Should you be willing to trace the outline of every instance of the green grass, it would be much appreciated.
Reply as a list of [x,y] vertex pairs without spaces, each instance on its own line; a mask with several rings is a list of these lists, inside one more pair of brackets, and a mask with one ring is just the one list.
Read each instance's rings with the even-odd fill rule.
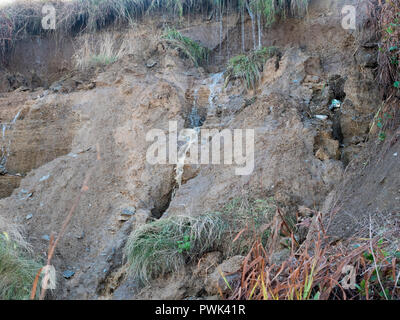
[[226,227],[223,220],[217,215],[210,214],[198,217],[193,217],[181,216],[168,218],[155,221],[133,231],[129,238],[125,251],[130,267],[133,276],[143,282],[147,282],[151,279],[166,272],[175,271],[185,264],[186,260],[192,258],[216,247],[223,240],[222,237]]
[[[186,216],[174,216],[152,222],[136,229],[131,233],[124,251],[130,268],[131,275],[143,283],[147,283],[152,279],[169,272],[177,271],[188,262],[192,261],[208,251],[220,250],[228,256],[246,253],[251,246],[255,236],[260,234],[265,240],[268,236],[263,227],[271,220],[276,208],[273,199],[259,200],[252,200],[234,199],[225,206],[221,212],[209,213],[194,217]],[[236,236],[241,232],[240,237]]]
[[288,17],[302,17],[306,15],[308,7],[309,0],[255,0],[250,2],[250,6],[253,11],[260,10],[265,20],[265,25],[270,25],[275,22],[277,17],[283,18],[284,19]]
[[253,51],[246,55],[245,54],[236,56],[230,59],[228,63],[227,69],[225,73],[225,85],[227,85],[231,80],[236,79],[242,79],[245,84],[247,89],[254,89],[259,81],[261,77],[262,70],[265,63],[268,59],[277,53],[277,49],[273,47],[264,48],[266,47]]
[[94,55],[90,60],[90,65],[95,65],[93,66],[102,65],[108,65],[118,60],[116,56]]
[[41,265],[29,257],[30,255],[28,251],[17,244],[17,242],[10,240],[7,233],[2,233],[0,236],[0,300],[22,300],[29,299],[30,294],[36,273],[40,269]]
[[165,30],[162,38],[166,40],[171,46],[179,49],[183,55],[192,60],[195,65],[198,66],[203,64],[208,61],[209,50],[192,40],[191,38],[184,36],[178,31],[172,28]]

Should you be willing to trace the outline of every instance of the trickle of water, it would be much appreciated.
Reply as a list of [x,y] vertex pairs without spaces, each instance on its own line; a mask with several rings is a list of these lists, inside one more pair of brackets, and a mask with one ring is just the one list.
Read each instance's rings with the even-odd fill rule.
[[18,111],[18,112],[13,119],[10,124],[12,125],[15,124],[18,119],[20,115],[21,111]]
[[249,5],[247,1],[246,3],[246,7],[248,12],[251,19],[252,28],[253,46],[254,50],[256,50],[256,42],[255,19],[254,14],[250,6]]
[[198,113],[197,103],[198,97],[198,88],[196,88],[193,95],[194,99],[192,109],[189,115],[190,128],[193,130],[187,130],[179,137],[180,142],[183,138],[185,140],[184,144],[178,149],[177,162],[175,172],[175,180],[180,188],[182,180],[183,169],[188,152],[192,144],[198,140],[199,127],[201,126],[201,118]]
[[20,115],[21,111],[18,111],[18,112],[14,117],[10,123],[5,123],[1,124],[2,128],[1,150],[0,165],[0,170],[4,172],[8,157],[9,157],[11,144],[11,140],[10,137],[7,141],[6,136],[6,131],[11,130],[18,119]]
[[223,30],[223,26],[222,11],[222,7],[220,4],[220,9],[219,26],[219,54],[221,58],[222,48],[222,44]]
[[208,87],[209,87],[210,94],[208,100],[208,115],[215,114],[216,108],[214,101],[215,97],[221,92],[222,87],[217,87],[217,84],[221,81],[223,77],[223,73],[221,72],[222,73],[217,73],[211,76],[211,82]]
[[192,128],[200,127],[202,125],[202,121],[200,116],[198,112],[197,104],[198,98],[198,88],[196,88],[194,92],[194,100],[192,108],[190,113],[188,117],[189,123],[190,123],[189,127]]
[[[180,141],[184,140],[184,144],[178,149],[178,155],[176,169],[175,180],[180,188],[182,181],[183,167],[184,167],[188,152],[193,144],[198,142],[199,134],[202,123],[200,115],[198,113],[197,103],[198,99],[198,88],[194,92],[194,100],[193,105],[189,118],[191,130],[190,129],[183,132],[179,138]],[[222,86],[217,86],[223,78],[223,73],[218,73],[211,76],[210,80],[206,80],[202,83],[206,85],[208,81],[209,82],[208,86],[210,93],[208,100],[208,106],[207,115],[209,116],[215,114],[216,108],[214,101],[215,97],[221,92]]]
[[179,188],[181,185],[182,181],[182,177],[184,169],[185,162],[187,157],[187,153],[188,153],[192,145],[198,141],[198,137],[200,130],[199,126],[195,128],[191,129],[186,129],[179,138],[180,142],[181,141],[185,138],[185,143],[180,147],[178,151],[177,160],[175,180],[177,183]]

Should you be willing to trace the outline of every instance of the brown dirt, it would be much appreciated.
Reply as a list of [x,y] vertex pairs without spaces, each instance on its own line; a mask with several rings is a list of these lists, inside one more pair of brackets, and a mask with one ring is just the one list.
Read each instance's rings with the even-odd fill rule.
[[[213,102],[218,111],[204,120],[203,128],[254,128],[256,132],[255,147],[255,169],[251,176],[235,176],[233,166],[186,166],[181,187],[176,190],[174,165],[152,166],[146,162],[146,152],[150,143],[146,141],[146,132],[155,128],[167,131],[169,120],[177,120],[179,129],[187,125],[196,92],[201,116],[206,116],[213,76],[179,58],[177,52],[158,45],[143,33],[136,35],[146,48],[140,57],[131,54],[108,66],[87,73],[75,72],[66,74],[47,89],[25,90],[26,73],[17,82],[18,89],[8,86],[0,96],[0,123],[10,122],[20,110],[21,114],[12,130],[6,131],[6,140],[12,142],[6,167],[8,174],[0,177],[0,196],[10,196],[0,200],[0,214],[5,220],[24,226],[26,239],[32,244],[35,253],[45,258],[49,242],[43,237],[58,233],[65,217],[79,191],[87,171],[94,167],[98,145],[101,159],[89,182],[89,190],[80,201],[66,234],[60,242],[53,261],[58,273],[58,289],[48,297],[60,299],[120,299],[143,298],[180,299],[215,294],[212,290],[205,294],[205,275],[195,272],[195,265],[188,266],[182,272],[159,279],[138,293],[137,282],[126,274],[122,249],[131,230],[154,218],[183,214],[195,215],[219,209],[237,195],[272,196],[291,214],[306,207],[323,211],[326,215],[341,203],[330,230],[333,236],[343,237],[351,234],[369,214],[380,214],[383,218],[399,212],[399,158],[393,155],[400,151],[398,141],[393,143],[349,183],[341,184],[348,171],[343,170],[350,161],[361,157],[368,137],[369,125],[381,103],[372,67],[365,59],[371,54],[357,42],[369,42],[373,37],[373,31],[360,34],[343,30],[340,26],[340,8],[346,1],[312,1],[308,18],[304,21],[290,20],[264,33],[263,44],[281,46],[282,55],[266,63],[260,87],[255,92],[245,92],[240,81],[233,82],[223,91],[223,81],[216,84],[215,90],[221,90]],[[240,51],[240,30],[231,16],[232,28],[225,34],[223,51],[228,53],[222,60],[215,41],[208,33],[216,27],[205,21],[183,31],[215,49],[211,71],[221,69],[220,62]],[[36,44],[22,44],[17,49],[13,72],[23,72],[16,67],[19,60],[22,66],[31,58],[18,53],[31,45],[35,60],[62,59],[34,49]],[[334,97],[343,101],[342,108],[334,113],[327,108]],[[210,273],[221,262],[218,257],[209,260]],[[72,270],[76,273],[69,281],[60,275],[66,270]],[[123,217],[123,209],[137,210],[132,218]],[[60,72],[45,63],[43,74]],[[157,63],[153,68],[145,67],[148,58]],[[251,27],[246,25],[246,39],[250,39]],[[326,115],[328,120],[318,120],[315,115]],[[71,53],[66,50],[67,64]],[[151,25],[148,33],[155,31]]]

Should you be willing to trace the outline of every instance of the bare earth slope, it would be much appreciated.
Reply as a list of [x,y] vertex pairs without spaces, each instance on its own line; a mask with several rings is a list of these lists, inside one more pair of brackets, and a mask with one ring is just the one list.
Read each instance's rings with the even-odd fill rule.
[[[130,299],[135,297],[158,298],[183,298],[200,294],[212,295],[202,274],[193,278],[191,273],[181,276],[175,275],[152,284],[156,291],[144,290],[139,295],[136,281],[126,276],[122,249],[130,231],[152,219],[184,214],[193,215],[218,210],[233,198],[245,195],[264,197],[273,196],[284,209],[293,213],[305,207],[322,211],[327,217],[333,209],[339,208],[332,225],[331,234],[338,238],[350,235],[366,217],[377,212],[384,216],[398,214],[399,208],[399,142],[395,140],[379,159],[374,159],[345,189],[341,189],[347,163],[361,156],[369,131],[369,125],[380,105],[379,90],[373,74],[375,53],[367,44],[374,41],[373,34],[368,28],[362,33],[342,29],[340,9],[346,1],[312,1],[308,17],[305,21],[289,20],[264,34],[263,45],[278,45],[282,54],[266,62],[260,85],[254,92],[246,92],[239,81],[232,81],[225,89],[221,73],[208,74],[180,58],[176,51],[154,44],[146,58],[157,63],[149,67],[147,61],[130,55],[96,72],[92,79],[78,72],[47,90],[40,88],[28,93],[24,88],[0,94],[0,118],[3,124],[15,122],[3,135],[3,144],[10,144],[6,165],[7,174],[0,176],[0,217],[24,226],[26,239],[33,245],[34,252],[45,259],[51,233],[57,234],[81,187],[87,172],[94,169],[88,184],[89,189],[81,199],[65,235],[59,244],[53,262],[58,273],[58,288],[50,294],[56,299],[92,299],[105,298]],[[151,142],[145,140],[147,132],[153,128],[168,131],[169,121],[177,121],[179,129],[187,127],[194,107],[206,119],[201,128],[228,129],[251,128],[255,130],[255,165],[253,173],[247,176],[234,175],[235,165],[185,165],[181,188],[176,186],[174,165],[150,165],[146,160],[146,153]],[[185,34],[207,41],[207,26],[185,28]],[[233,17],[229,35],[224,33],[224,44],[228,37],[240,46],[240,30]],[[340,110],[332,111],[328,108],[334,98],[343,102]],[[64,271],[74,271],[73,277],[63,277]],[[230,47],[231,55],[241,48]],[[251,26],[249,22],[245,31],[250,34]],[[361,10],[359,24],[364,22]]]

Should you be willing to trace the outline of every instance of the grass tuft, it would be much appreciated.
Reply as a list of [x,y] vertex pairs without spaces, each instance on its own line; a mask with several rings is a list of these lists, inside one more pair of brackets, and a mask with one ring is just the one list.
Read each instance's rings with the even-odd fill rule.
[[277,53],[277,47],[271,47],[265,48],[266,47],[253,51],[246,55],[239,55],[234,57],[229,60],[226,72],[225,73],[225,85],[227,85],[231,80],[236,79],[242,79],[246,85],[247,89],[254,89],[259,81],[261,77],[262,70],[264,65],[267,60]]
[[184,36],[178,31],[174,29],[170,28],[165,31],[162,37],[164,39],[174,48],[178,48],[183,55],[188,58],[192,60],[196,67],[197,66],[202,65],[208,61],[209,50],[188,37]]
[[115,37],[112,33],[100,33],[95,36],[88,34],[81,37],[78,41],[77,49],[75,51],[73,58],[74,63],[77,68],[83,70],[87,68],[99,66],[103,66],[108,65],[118,60],[124,54],[117,45]]
[[148,224],[136,230],[130,235],[125,251],[130,267],[133,276],[137,278],[143,282],[147,282],[151,279],[167,272],[176,271],[185,264],[186,261],[218,246],[222,239],[226,227],[223,221],[219,216],[208,215],[197,217],[179,216],[158,220]]
[[250,2],[254,10],[260,9],[263,14],[266,21],[266,25],[270,25],[275,22],[277,17],[283,18],[284,19],[288,17],[303,17],[307,14],[309,1],[307,0],[258,0]]
[[152,279],[169,272],[177,271],[188,262],[192,261],[208,251],[220,250],[229,256],[246,252],[250,247],[254,239],[254,233],[265,233],[266,227],[276,209],[273,199],[260,200],[251,200],[235,199],[225,206],[222,212],[210,213],[194,217],[186,216],[174,216],[152,222],[133,231],[128,239],[125,252],[132,276],[143,283],[147,283]]
[[0,238],[0,299],[7,300],[22,300],[29,299],[31,291],[31,287],[37,272],[40,268],[40,264],[35,261],[30,257],[30,253],[25,242],[21,238],[17,230],[11,230],[11,233],[1,230],[6,230],[0,218],[0,225],[1,229]]

